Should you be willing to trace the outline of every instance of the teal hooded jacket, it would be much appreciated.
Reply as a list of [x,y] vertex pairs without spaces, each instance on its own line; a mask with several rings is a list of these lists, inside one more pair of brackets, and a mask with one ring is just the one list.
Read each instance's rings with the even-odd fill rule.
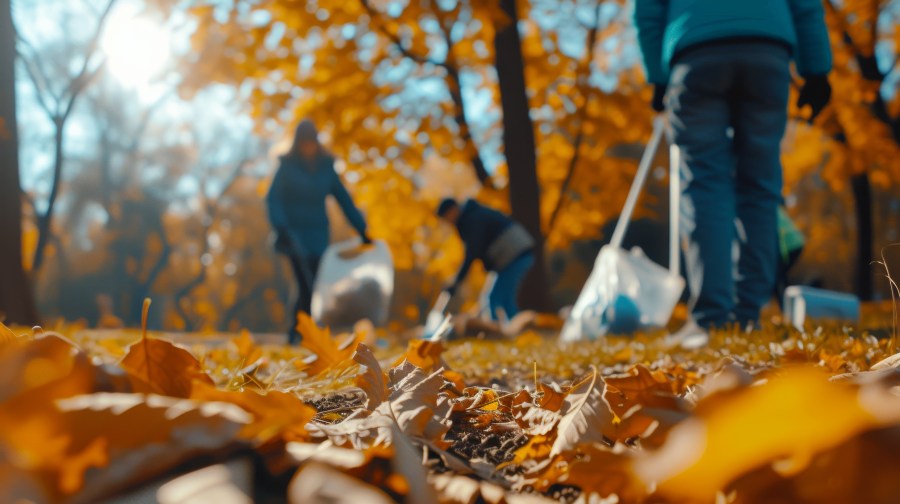
[[328,196],[333,196],[352,226],[362,235],[366,234],[366,221],[354,203],[334,168],[334,159],[324,153],[311,162],[297,157],[283,156],[267,196],[267,204],[270,221],[279,235],[275,247],[285,253],[299,255],[303,257],[321,257],[330,243],[330,225],[326,210],[326,200]]
[[831,71],[832,59],[822,0],[635,0],[634,20],[648,81],[654,84],[667,84],[674,56],[688,47],[724,39],[756,38],[772,40],[793,48],[793,58],[801,76],[824,75]]

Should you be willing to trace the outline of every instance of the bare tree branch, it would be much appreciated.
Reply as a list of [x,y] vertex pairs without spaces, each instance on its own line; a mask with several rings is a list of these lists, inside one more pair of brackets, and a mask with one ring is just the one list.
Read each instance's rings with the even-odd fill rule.
[[417,54],[405,47],[402,40],[398,34],[393,33],[388,30],[385,22],[380,20],[383,15],[373,8],[368,0],[360,0],[362,5],[366,10],[369,16],[380,32],[393,42],[394,46],[400,51],[402,55],[415,61],[421,64],[432,64],[439,67],[448,68],[448,63],[439,61]]

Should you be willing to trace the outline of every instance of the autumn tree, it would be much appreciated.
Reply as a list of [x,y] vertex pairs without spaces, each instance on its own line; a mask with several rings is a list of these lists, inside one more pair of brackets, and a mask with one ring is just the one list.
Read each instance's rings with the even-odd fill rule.
[[[17,54],[36,93],[38,103],[53,127],[53,147],[52,178],[51,187],[46,199],[45,209],[37,212],[38,241],[31,264],[34,271],[39,271],[44,261],[45,253],[53,228],[54,211],[62,182],[65,159],[64,145],[66,126],[81,95],[102,69],[102,58],[99,52],[99,44],[103,29],[116,0],[107,0],[95,11],[92,28],[86,40],[75,42],[64,37],[48,41],[42,40],[42,45],[35,45],[22,30],[16,31]],[[77,22],[75,17],[63,15],[67,23]],[[79,24],[84,22],[82,16],[77,16]],[[95,5],[90,5],[90,9],[96,9]]]
[[22,250],[22,235],[21,188],[19,180],[18,137],[16,116],[15,69],[15,43],[10,0],[3,0],[0,4],[0,278],[4,278],[0,285],[0,318],[12,323],[27,324],[37,324],[37,315],[33,302],[30,285],[23,269]]

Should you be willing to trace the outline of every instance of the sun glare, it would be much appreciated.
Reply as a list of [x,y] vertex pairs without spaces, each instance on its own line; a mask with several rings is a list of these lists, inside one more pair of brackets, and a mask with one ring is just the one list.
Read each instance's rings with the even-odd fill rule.
[[169,34],[163,27],[151,20],[137,16],[124,16],[111,18],[101,42],[101,47],[107,58],[108,71],[124,86],[131,87],[140,92],[148,90],[168,62],[170,54],[170,45]]

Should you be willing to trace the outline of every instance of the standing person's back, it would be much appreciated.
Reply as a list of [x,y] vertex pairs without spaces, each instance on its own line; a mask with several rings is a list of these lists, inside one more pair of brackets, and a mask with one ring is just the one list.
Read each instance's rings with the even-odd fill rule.
[[313,290],[321,259],[330,241],[330,225],[326,209],[327,196],[333,196],[350,222],[358,232],[365,243],[370,243],[365,220],[355,205],[334,168],[334,158],[328,154],[318,141],[318,132],[311,121],[302,121],[297,127],[291,149],[283,156],[267,196],[267,203],[270,221],[277,234],[276,249],[288,257],[298,286],[298,291],[293,311],[289,336],[290,342],[297,342],[301,336],[297,330],[293,319],[299,311],[310,313]]
[[[658,110],[668,109],[673,141],[682,149],[682,227],[686,244],[687,281],[692,295],[692,316],[702,329],[734,322],[744,324],[757,322],[761,307],[769,300],[775,284],[777,261],[776,209],[781,200],[780,142],[786,125],[791,59],[805,82],[798,105],[811,105],[813,117],[826,105],[831,94],[826,75],[831,69],[831,56],[821,0],[636,0],[635,19],[648,80],[655,85],[653,107]],[[738,240],[739,257],[733,258],[734,241]]]

